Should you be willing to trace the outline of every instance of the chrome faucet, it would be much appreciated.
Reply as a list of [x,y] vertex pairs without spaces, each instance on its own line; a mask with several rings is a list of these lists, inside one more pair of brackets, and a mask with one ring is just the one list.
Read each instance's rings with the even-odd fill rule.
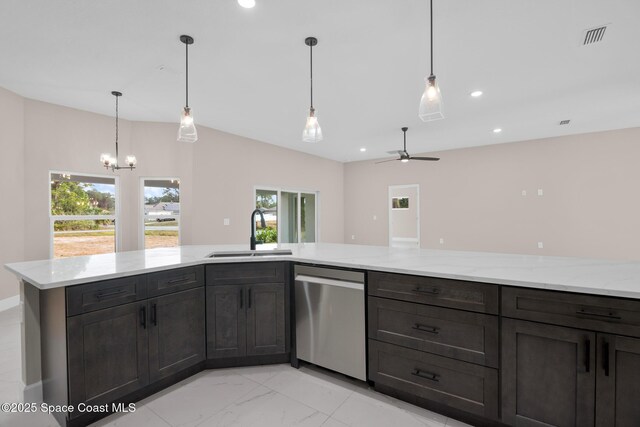
[[252,212],[251,217],[251,228],[250,247],[251,251],[256,249],[256,240],[255,233],[256,229],[255,224],[255,214],[257,213],[260,215],[261,219],[261,227],[265,229],[266,225],[265,219],[263,214],[264,210],[265,209],[259,208],[257,208]]

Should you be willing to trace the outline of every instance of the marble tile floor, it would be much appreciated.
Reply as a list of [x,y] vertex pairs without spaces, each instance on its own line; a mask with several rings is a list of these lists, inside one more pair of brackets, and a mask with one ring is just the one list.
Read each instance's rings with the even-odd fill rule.
[[[204,371],[137,403],[135,412],[127,414],[114,414],[92,425],[98,427],[179,427],[196,426],[211,427],[218,426],[267,427],[271,426],[336,427],[352,426],[381,427],[463,427],[467,425],[370,390],[365,384],[316,367],[303,367],[298,370],[285,364]],[[19,307],[0,312],[0,402],[22,402],[20,373],[20,316]],[[8,414],[0,412],[0,426],[23,427],[54,427],[58,425],[51,415],[41,413],[23,414]]]

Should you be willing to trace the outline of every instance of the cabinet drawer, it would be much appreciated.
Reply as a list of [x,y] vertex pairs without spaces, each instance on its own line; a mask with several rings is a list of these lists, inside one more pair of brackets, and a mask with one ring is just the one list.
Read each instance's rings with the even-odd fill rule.
[[369,380],[439,403],[471,413],[494,419],[498,418],[498,371],[494,369],[389,344],[369,339]]
[[580,294],[511,287],[503,287],[502,294],[502,314],[506,317],[528,320],[592,330],[640,337],[640,301]]
[[146,276],[142,275],[134,276],[102,281],[93,283],[73,286],[66,289],[67,308],[67,316],[71,316],[136,301],[147,297]]
[[148,296],[151,297],[198,287],[204,285],[204,266],[195,266],[164,271],[148,274],[147,278]]
[[369,272],[368,279],[368,294],[376,296],[422,303],[451,308],[456,308],[473,311],[494,314],[498,314],[498,286],[457,280],[376,272]]
[[277,283],[285,281],[285,264],[282,262],[246,262],[246,263],[211,265],[207,265],[206,276],[206,281],[207,285],[220,285],[241,284],[264,283]]
[[494,316],[387,299],[368,297],[369,311],[368,336],[373,339],[483,365],[498,367],[498,344],[499,338],[498,318]]

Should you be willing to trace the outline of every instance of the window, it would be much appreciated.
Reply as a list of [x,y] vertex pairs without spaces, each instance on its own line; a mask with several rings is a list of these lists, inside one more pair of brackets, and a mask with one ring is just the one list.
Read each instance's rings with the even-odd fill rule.
[[50,172],[50,232],[51,238],[50,253],[53,258],[61,258],[75,256],[109,253],[115,252],[118,246],[116,221],[118,209],[117,202],[117,177],[101,176],[92,176],[72,173]]
[[275,189],[261,189],[255,188],[256,207],[264,209],[264,214],[267,227],[261,229],[259,217],[256,218],[256,230],[257,239],[267,244],[317,242],[317,202],[318,192],[305,192]]
[[143,200],[141,236],[142,242],[145,249],[180,246],[180,182],[178,178],[143,178],[141,181]]

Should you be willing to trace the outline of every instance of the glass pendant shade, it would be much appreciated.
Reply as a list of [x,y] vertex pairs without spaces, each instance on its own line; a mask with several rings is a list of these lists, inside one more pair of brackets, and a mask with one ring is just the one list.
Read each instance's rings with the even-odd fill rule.
[[425,78],[425,90],[420,100],[419,115],[422,121],[427,122],[437,120],[444,119],[442,96],[434,75]]
[[322,132],[321,128],[315,115],[315,109],[311,108],[308,116],[306,122],[306,124],[303,131],[302,138],[304,142],[315,143],[320,141],[323,139]]
[[194,123],[193,114],[191,108],[185,107],[182,112],[181,117],[177,140],[180,142],[188,142],[193,143],[198,140],[197,131]]
[[137,160],[135,156],[133,155],[129,155],[127,156],[126,157],[126,163],[128,167],[133,167],[137,164]]
[[111,158],[112,160],[110,153],[102,153],[100,157],[100,161],[105,167],[109,167],[111,163]]

